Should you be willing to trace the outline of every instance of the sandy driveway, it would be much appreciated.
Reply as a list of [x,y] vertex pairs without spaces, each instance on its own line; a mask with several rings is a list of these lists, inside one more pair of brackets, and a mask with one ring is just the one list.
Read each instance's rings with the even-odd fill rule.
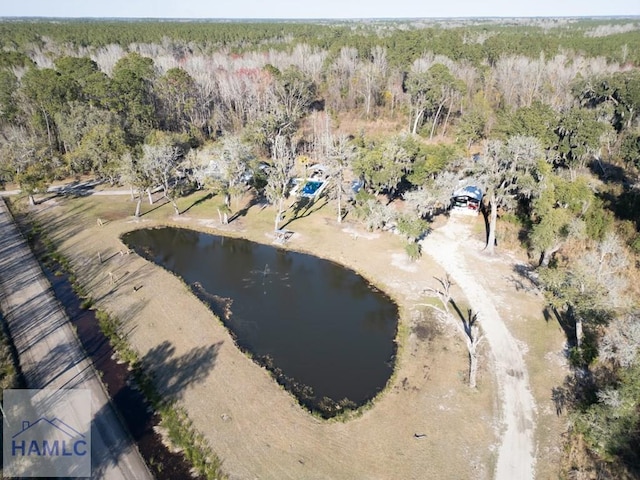
[[[434,260],[442,266],[449,274],[454,283],[463,291],[472,309],[478,313],[478,320],[485,338],[491,349],[501,405],[502,430],[495,476],[495,480],[534,479],[535,461],[534,430],[535,403],[530,390],[528,373],[522,354],[522,348],[508,330],[496,307],[496,300],[491,289],[484,278],[484,274],[469,266],[469,262],[473,256],[484,255],[478,251],[482,245],[469,239],[469,230],[464,218],[452,216],[444,226],[432,232],[423,242],[424,251],[432,255]],[[489,268],[490,264],[485,257],[483,261],[485,268]]]

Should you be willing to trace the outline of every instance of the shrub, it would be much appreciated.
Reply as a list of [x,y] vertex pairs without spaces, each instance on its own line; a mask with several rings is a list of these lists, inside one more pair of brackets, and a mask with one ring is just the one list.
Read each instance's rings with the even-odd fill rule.
[[405,250],[410,260],[414,261],[420,258],[421,256],[421,248],[420,244],[415,242],[410,242],[412,243],[408,243],[405,247]]

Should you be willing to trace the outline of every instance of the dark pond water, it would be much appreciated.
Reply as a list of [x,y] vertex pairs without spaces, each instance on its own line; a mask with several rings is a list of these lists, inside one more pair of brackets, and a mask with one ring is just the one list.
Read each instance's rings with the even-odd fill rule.
[[123,235],[123,241],[139,254],[181,277],[194,291],[223,321],[234,336],[239,347],[250,353],[257,362],[268,367],[280,383],[295,394],[303,405],[328,417],[340,411],[342,406],[359,406],[371,399],[386,385],[393,368],[398,311],[393,301],[354,272],[332,262],[308,255],[237,239],[169,227],[134,231]]

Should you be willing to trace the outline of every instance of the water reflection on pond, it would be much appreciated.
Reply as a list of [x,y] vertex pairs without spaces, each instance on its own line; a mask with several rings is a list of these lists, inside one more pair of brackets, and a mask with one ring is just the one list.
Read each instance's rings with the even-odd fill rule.
[[339,403],[358,406],[373,398],[384,386],[392,373],[398,311],[391,299],[354,272],[332,262],[308,255],[289,251],[244,240],[218,236],[182,229],[167,227],[134,231],[123,235],[123,241],[141,255],[181,277],[219,315],[236,339],[237,344],[274,373],[280,383],[294,393],[302,404],[327,416],[337,413]]

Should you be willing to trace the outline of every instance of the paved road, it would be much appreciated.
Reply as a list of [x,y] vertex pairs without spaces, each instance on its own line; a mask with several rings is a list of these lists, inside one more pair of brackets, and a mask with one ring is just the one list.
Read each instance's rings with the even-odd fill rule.
[[91,434],[92,452],[92,478],[132,480],[153,479],[127,430],[122,424],[91,362],[86,356],[68,318],[56,299],[50,286],[33,254],[14,222],[3,199],[0,199],[0,307],[19,356],[20,364],[28,388],[39,389],[83,388],[91,391],[93,408]]

